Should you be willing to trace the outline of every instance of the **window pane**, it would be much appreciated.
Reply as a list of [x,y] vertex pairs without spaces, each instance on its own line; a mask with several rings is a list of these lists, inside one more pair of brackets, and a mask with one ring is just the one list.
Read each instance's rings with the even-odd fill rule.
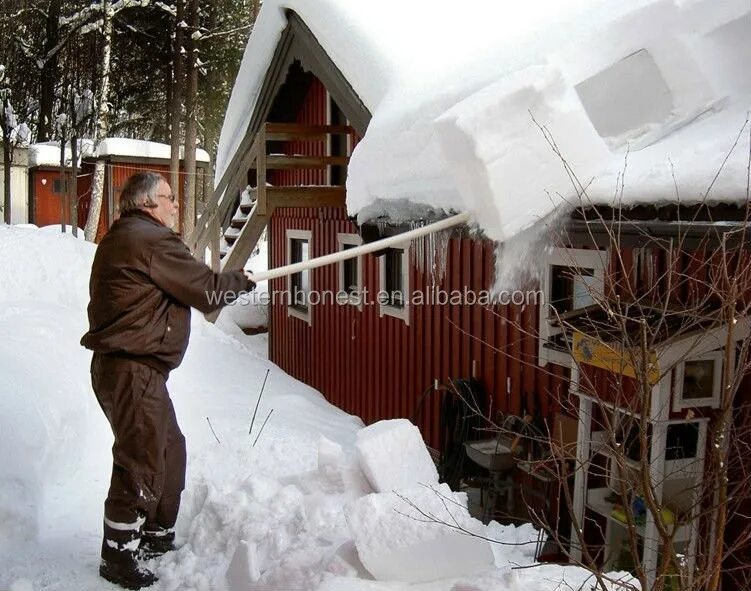
[[[307,308],[307,298],[310,288],[310,271],[306,270],[291,275],[291,295],[293,299],[293,306],[301,308]],[[309,260],[309,242],[304,239],[290,239],[290,257],[291,263],[297,263]]]
[[550,305],[560,314],[585,307],[593,303],[591,289],[594,282],[594,274],[592,269],[579,269],[555,265],[551,269],[551,276]]
[[687,361],[685,365],[682,394],[682,398],[688,400],[695,399],[712,398],[714,393],[714,366],[715,364],[713,360],[699,360],[695,361]]
[[[349,294],[355,293],[359,290],[358,281],[358,257],[343,261],[343,281],[342,290]],[[352,244],[342,244],[342,250],[349,250],[356,246]]]
[[667,429],[666,452],[665,460],[672,460],[690,458],[695,458],[698,446],[699,427],[699,423],[680,423],[669,425]]
[[590,270],[588,275],[586,270],[580,270],[579,274],[573,278],[573,305],[572,310],[583,308],[594,303],[594,300],[592,296],[592,291],[594,283],[594,278]]
[[388,305],[396,307],[404,307],[403,278],[403,250],[389,249],[385,255],[385,270],[384,274],[385,280],[385,284],[384,288],[388,295]]

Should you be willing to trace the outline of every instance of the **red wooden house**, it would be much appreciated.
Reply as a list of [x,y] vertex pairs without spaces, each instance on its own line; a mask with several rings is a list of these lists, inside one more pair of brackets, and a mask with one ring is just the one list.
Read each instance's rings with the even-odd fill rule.
[[[170,146],[161,143],[121,138],[107,138],[100,143],[98,155],[105,160],[105,175],[103,200],[98,237],[102,235],[117,217],[117,211],[120,189],[128,177],[139,171],[157,171],[169,180]],[[64,203],[62,197],[67,193],[66,179],[61,178],[59,145],[55,143],[33,144],[30,149],[29,170],[29,222],[39,226],[61,224]],[[84,140],[82,148],[83,154],[76,182],[78,199],[77,222],[82,229],[85,225],[88,215],[94,167],[94,162],[89,141]],[[204,180],[209,173],[209,155],[203,150],[197,150],[197,187],[199,199],[203,192]],[[72,169],[70,165],[70,152],[67,148],[65,176],[70,176]],[[182,195],[184,185],[184,173],[181,163],[181,183],[178,189]]]
[[[620,300],[653,292],[674,303],[697,301],[702,283],[684,280],[694,267],[698,277],[707,271],[704,256],[726,237],[749,237],[746,196],[728,193],[718,202],[677,203],[671,193],[659,202],[635,199],[627,208],[612,209],[598,202],[568,209],[546,244],[536,243],[538,278],[529,284],[532,294],[500,305],[473,302],[466,294],[481,294],[492,286],[499,265],[513,262],[498,256],[497,243],[467,227],[444,235],[271,281],[269,358],[287,372],[322,392],[330,402],[368,422],[407,416],[419,426],[428,445],[447,455],[448,426],[442,419],[442,385],[474,378],[489,398],[484,410],[491,418],[527,415],[577,446],[569,453],[583,466],[595,455],[605,464],[609,455],[593,445],[601,415],[648,414],[654,425],[649,442],[654,467],[664,478],[659,493],[680,503],[680,492],[702,475],[709,422],[719,404],[723,326],[688,334],[678,323],[654,342],[655,355],[675,359],[676,367],[654,382],[653,408],[633,410],[627,398],[594,397],[592,383],[597,392],[628,392],[630,370],[621,358],[606,363],[603,353],[591,354],[608,319],[592,319],[593,292]],[[321,40],[297,12],[286,10],[286,25],[274,43],[265,56],[253,55],[260,64],[253,93],[240,83],[245,97],[252,96],[243,134],[235,133],[212,199],[190,242],[201,256],[208,247],[217,266],[219,231],[231,224],[237,228],[233,247],[222,263],[225,268],[242,266],[264,228],[268,229],[270,268],[314,258],[397,233],[445,215],[439,207],[406,208],[406,215],[379,215],[358,223],[348,212],[345,179],[352,150],[367,133],[372,119],[356,76],[343,74],[341,51],[331,53],[331,37]],[[621,533],[614,524],[606,483],[580,469],[573,484],[574,518],[604,533],[605,548],[615,548]],[[641,531],[643,559],[652,581],[658,569],[659,550],[654,543],[655,518],[649,516]],[[578,89],[596,128],[604,99],[585,84]],[[702,527],[698,522],[684,528],[676,540],[683,554],[691,554]],[[253,186],[254,204],[230,222],[241,189]],[[676,264],[684,278],[672,292],[661,284]],[[650,59],[638,54],[634,65],[656,76]],[[701,373],[705,391],[699,396],[686,381]],[[524,482],[536,480],[522,464],[513,477]],[[732,339],[746,339],[748,321],[745,317]],[[657,245],[681,240],[670,257]],[[600,560],[615,567],[618,557],[606,552]],[[602,82],[599,72],[584,82]],[[741,385],[744,399],[749,380]],[[604,70],[605,78],[620,73]]]

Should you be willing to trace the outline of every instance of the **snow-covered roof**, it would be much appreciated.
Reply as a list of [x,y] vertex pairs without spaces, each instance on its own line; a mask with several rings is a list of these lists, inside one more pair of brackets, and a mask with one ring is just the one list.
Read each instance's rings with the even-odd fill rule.
[[[143,140],[126,138],[106,138],[99,144],[99,154],[101,157],[110,156],[117,156],[162,159],[170,160],[171,147],[167,144]],[[210,162],[209,153],[202,149],[196,148],[196,160],[199,162]],[[181,145],[179,151],[180,159],[184,158],[184,146]]]
[[[366,134],[355,150],[347,173],[347,203],[351,214],[384,200],[404,200],[472,212],[489,237],[503,241],[543,218],[575,195],[570,171],[587,187],[587,198],[598,203],[612,200],[625,169],[623,198],[635,202],[676,199],[701,200],[744,125],[751,100],[751,79],[746,72],[751,53],[751,7],[747,0],[570,0],[530,0],[523,3],[493,0],[467,0],[458,5],[440,0],[353,2],[346,0],[266,0],[251,36],[225,118],[217,158],[217,182],[244,136],[279,37],[286,25],[285,8],[296,11],[373,115]],[[745,200],[749,133],[744,134],[710,193],[710,199]]]
[[[99,157],[127,157],[169,160],[171,148],[168,144],[129,138],[106,138],[99,143],[96,153]],[[29,147],[29,166],[60,166],[60,142],[44,142],[33,144]],[[85,139],[81,141],[80,153],[81,157],[95,157],[92,140]],[[210,162],[210,156],[204,149],[196,149],[196,158],[198,162]],[[71,155],[70,146],[66,145],[65,152],[66,164],[70,165]],[[180,146],[180,158],[184,158],[184,148]]]

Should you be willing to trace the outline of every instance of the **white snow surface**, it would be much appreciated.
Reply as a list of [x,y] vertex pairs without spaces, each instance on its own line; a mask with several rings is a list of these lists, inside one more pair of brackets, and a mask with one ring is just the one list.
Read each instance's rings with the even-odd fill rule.
[[[220,313],[216,322],[223,330],[237,334],[237,328],[259,328],[268,326],[269,308],[269,302],[268,281],[263,281],[251,292],[243,295],[231,306],[224,308]],[[258,248],[245,264],[244,269],[249,272],[257,273],[268,270],[268,244],[265,239],[258,243]]]
[[740,202],[746,200],[749,127],[744,128],[751,100],[747,65],[751,55],[751,7],[747,0],[592,0],[511,2],[494,0],[470,0],[458,6],[443,0],[352,2],[344,0],[266,0],[249,41],[224,122],[217,159],[217,183],[245,134],[289,8],[299,14],[373,116],[367,132],[356,148],[348,170],[347,203],[351,214],[383,201],[403,200],[456,210],[469,210],[490,239],[508,240],[561,208],[577,202],[585,186],[585,202],[608,203],[621,198],[627,203],[710,200]]
[[407,419],[392,419],[379,421],[359,431],[357,435],[356,449],[360,465],[370,484],[376,492],[382,493],[400,489],[408,489],[420,485],[429,486],[438,484],[438,475],[435,464],[426,448],[419,429]]
[[409,582],[428,582],[446,578],[480,574],[495,568],[494,556],[486,535],[486,529],[483,524],[469,515],[466,505],[466,495],[453,493],[446,484],[431,486],[421,486],[390,492],[366,495],[350,504],[345,512],[362,563],[377,580],[403,580]]
[[[79,157],[128,157],[161,159],[170,160],[171,145],[151,141],[128,138],[104,138],[95,151],[92,140],[87,139],[81,140],[79,151]],[[60,166],[61,151],[59,142],[51,141],[32,144],[29,147],[29,167],[48,166]],[[198,148],[196,152],[196,161],[201,162],[210,162],[210,156],[205,150]],[[70,166],[72,158],[70,144],[66,144],[65,151],[65,158],[66,166]],[[184,158],[184,146],[180,146],[180,159]]]
[[[584,582],[588,573],[573,567],[545,566],[512,573],[511,566],[532,564],[537,533],[530,527],[488,525],[486,534],[501,543],[492,544],[495,567],[479,575],[412,585],[400,580],[376,582],[359,560],[355,544],[356,535],[345,518],[345,507],[372,492],[356,458],[355,441],[363,422],[329,405],[319,393],[295,380],[257,353],[262,349],[246,337],[242,342],[194,314],[191,342],[182,366],[171,375],[168,384],[188,446],[188,475],[177,531],[180,549],[148,564],[161,577],[154,591],[224,591],[237,585],[245,591],[267,589],[378,591],[497,589],[545,591],[565,580],[575,586]],[[95,245],[46,228],[0,226],[0,407],[0,588],[21,591],[117,591],[97,576],[101,535],[103,502],[109,482],[112,434],[90,388],[90,354],[78,342],[87,327],[88,278]],[[267,371],[268,379],[250,435],[250,420]],[[370,536],[369,548],[385,542]],[[405,539],[417,536],[407,525]]]

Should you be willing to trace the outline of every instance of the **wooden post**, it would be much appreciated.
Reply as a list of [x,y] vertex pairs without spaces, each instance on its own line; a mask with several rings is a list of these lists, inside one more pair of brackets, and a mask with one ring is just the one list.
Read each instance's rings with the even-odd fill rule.
[[[572,523],[570,535],[570,551],[573,561],[581,561],[583,553],[579,537],[580,532],[574,531],[574,527],[584,528],[585,513],[587,490],[587,472],[591,450],[591,431],[592,401],[579,394],[579,401],[576,460],[574,482],[573,511],[576,524]],[[572,357],[571,364],[571,387],[576,393],[579,389],[579,369],[576,362]]]
[[220,269],[220,253],[221,231],[221,226],[219,223],[218,218],[215,218],[212,224],[211,231],[210,245],[211,257],[210,265],[213,270],[218,272]]
[[257,200],[258,214],[266,216],[267,210],[266,174],[266,130],[264,124],[258,133],[257,151],[257,172],[256,176],[257,194]]

